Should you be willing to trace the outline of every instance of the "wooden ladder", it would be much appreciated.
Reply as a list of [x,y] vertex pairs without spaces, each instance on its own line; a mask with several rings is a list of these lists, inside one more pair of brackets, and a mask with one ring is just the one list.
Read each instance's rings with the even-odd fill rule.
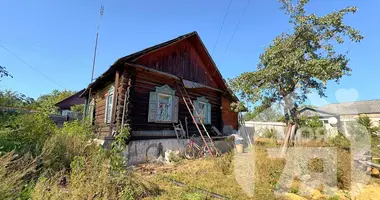
[[[186,106],[195,125],[207,149],[211,156],[211,157],[215,156],[213,155],[213,151],[211,151],[210,147],[207,142],[201,130],[198,125],[198,123],[192,112],[191,108],[189,107],[189,103],[190,104],[197,118],[200,119],[200,116],[195,108],[194,104],[193,104],[191,99],[188,94],[184,85],[183,84],[182,79],[177,81],[176,82],[177,87]],[[216,154],[218,154],[219,151],[217,149],[213,141],[203,123],[202,120],[199,120],[199,122],[202,126],[211,143],[212,147]]]

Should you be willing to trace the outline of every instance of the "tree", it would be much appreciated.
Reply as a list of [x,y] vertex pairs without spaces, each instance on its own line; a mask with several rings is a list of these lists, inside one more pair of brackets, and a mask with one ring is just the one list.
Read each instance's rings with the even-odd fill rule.
[[66,90],[62,91],[57,90],[53,90],[51,93],[43,95],[40,96],[36,101],[35,107],[40,110],[49,114],[55,113],[57,112],[57,108],[55,105],[55,104],[64,99],[76,93],[73,91]]
[[6,69],[5,67],[1,66],[0,67],[0,78],[5,77],[9,77],[7,76],[12,77],[13,77],[13,76],[9,74],[9,73]]
[[34,102],[34,99],[27,96],[21,93],[9,90],[4,90],[6,91],[0,91],[0,106],[15,107],[22,108],[26,107],[30,107]]
[[349,59],[346,54],[336,52],[336,46],[343,43],[348,39],[355,42],[360,42],[363,38],[357,30],[343,23],[344,16],[349,13],[356,13],[357,7],[348,7],[328,14],[324,16],[318,16],[314,14],[307,14],[304,8],[309,0],[299,0],[297,5],[293,5],[291,0],[279,0],[282,4],[282,8],[290,18],[290,22],[293,27],[291,33],[283,33],[274,39],[273,43],[260,55],[260,62],[258,65],[258,70],[254,72],[245,72],[230,81],[231,88],[243,98],[251,101],[256,106],[255,109],[259,112],[266,110],[274,103],[284,102],[285,121],[289,124],[297,123],[298,115],[298,106],[303,104],[307,98],[307,94],[315,90],[321,97],[325,97],[326,81],[333,80],[338,83],[341,77],[350,74],[351,70],[348,66]]
[[380,130],[380,127],[376,126],[374,126],[374,125],[370,118],[366,115],[360,115],[358,119],[357,120],[358,124],[362,125],[368,132],[368,133],[373,134],[374,134],[378,131]]
[[277,108],[271,107],[262,112],[247,112],[244,116],[244,120],[249,121],[249,120],[267,122],[271,121],[274,122],[281,121],[282,117],[283,119],[283,115]]

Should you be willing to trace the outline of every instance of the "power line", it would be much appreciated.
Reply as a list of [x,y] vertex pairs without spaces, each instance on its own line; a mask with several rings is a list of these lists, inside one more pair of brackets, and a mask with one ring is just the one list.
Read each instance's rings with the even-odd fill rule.
[[246,6],[241,16],[241,17],[238,22],[237,26],[236,26],[234,31],[228,43],[227,44],[225,51],[226,53],[227,51],[227,50],[237,30],[247,10],[251,2],[251,0],[249,0],[249,1]]
[[25,64],[25,65],[29,67],[38,73],[42,76],[49,80],[51,82],[62,88],[66,88],[64,87],[52,79],[50,78],[46,75],[41,72],[37,69],[33,67],[27,63],[11,51],[4,46],[5,45],[0,44],[1,48],[2,47],[11,54],[15,57],[20,61]]
[[232,2],[232,0],[230,0],[230,3],[229,4],[226,12],[223,19],[222,24],[218,33],[216,41],[214,45],[212,53],[214,54],[215,49],[219,39],[221,33],[225,23],[225,21],[228,15]]

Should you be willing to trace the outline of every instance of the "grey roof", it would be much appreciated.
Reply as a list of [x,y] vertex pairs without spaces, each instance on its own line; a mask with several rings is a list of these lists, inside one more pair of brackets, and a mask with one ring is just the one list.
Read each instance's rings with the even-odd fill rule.
[[316,111],[319,112],[329,113],[337,115],[348,115],[367,114],[380,113],[380,99],[376,99],[378,100],[370,100],[351,102],[347,102],[330,104],[316,108],[312,109]]

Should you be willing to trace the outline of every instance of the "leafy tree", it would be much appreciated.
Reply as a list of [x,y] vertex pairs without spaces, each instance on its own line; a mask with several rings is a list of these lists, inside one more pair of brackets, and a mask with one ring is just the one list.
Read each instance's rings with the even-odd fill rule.
[[363,38],[357,30],[343,23],[343,19],[346,14],[357,12],[357,7],[349,7],[321,16],[314,14],[307,14],[304,8],[309,0],[299,0],[297,5],[293,5],[291,0],[279,0],[282,4],[282,8],[288,16],[293,27],[291,32],[282,34],[274,39],[273,43],[260,55],[260,61],[257,71],[243,73],[230,81],[231,88],[240,95],[243,99],[247,99],[253,102],[259,112],[267,109],[275,102],[280,102],[284,103],[284,111],[287,123],[297,123],[298,116],[297,107],[303,104],[307,98],[306,94],[316,90],[321,97],[325,97],[326,81],[333,80],[338,83],[340,78],[345,75],[349,75],[351,70],[348,66],[349,59],[346,54],[336,52],[336,46],[343,43],[348,39],[355,42],[360,42]]
[[62,91],[56,90],[54,90],[50,93],[45,95],[41,95],[37,100],[35,106],[37,108],[41,111],[51,114],[57,112],[57,108],[56,108],[55,104],[64,99],[76,93],[73,91],[66,90]]
[[0,78],[5,77],[13,77],[13,76],[9,74],[9,73],[6,69],[5,67],[1,66],[0,67]]
[[366,115],[361,115],[357,120],[358,123],[364,127],[365,127],[365,129],[369,132],[367,133],[373,134],[380,130],[380,127],[378,127],[374,126],[370,118]]
[[244,115],[244,119],[248,121],[250,120],[257,121],[279,121],[282,119],[283,115],[279,110],[272,107],[270,107],[264,111],[260,112],[255,111],[253,112],[249,112]]
[[26,95],[23,94],[18,92],[9,90],[4,90],[6,91],[0,91],[0,106],[15,107],[27,107],[31,106],[34,102],[34,99],[26,96]]

